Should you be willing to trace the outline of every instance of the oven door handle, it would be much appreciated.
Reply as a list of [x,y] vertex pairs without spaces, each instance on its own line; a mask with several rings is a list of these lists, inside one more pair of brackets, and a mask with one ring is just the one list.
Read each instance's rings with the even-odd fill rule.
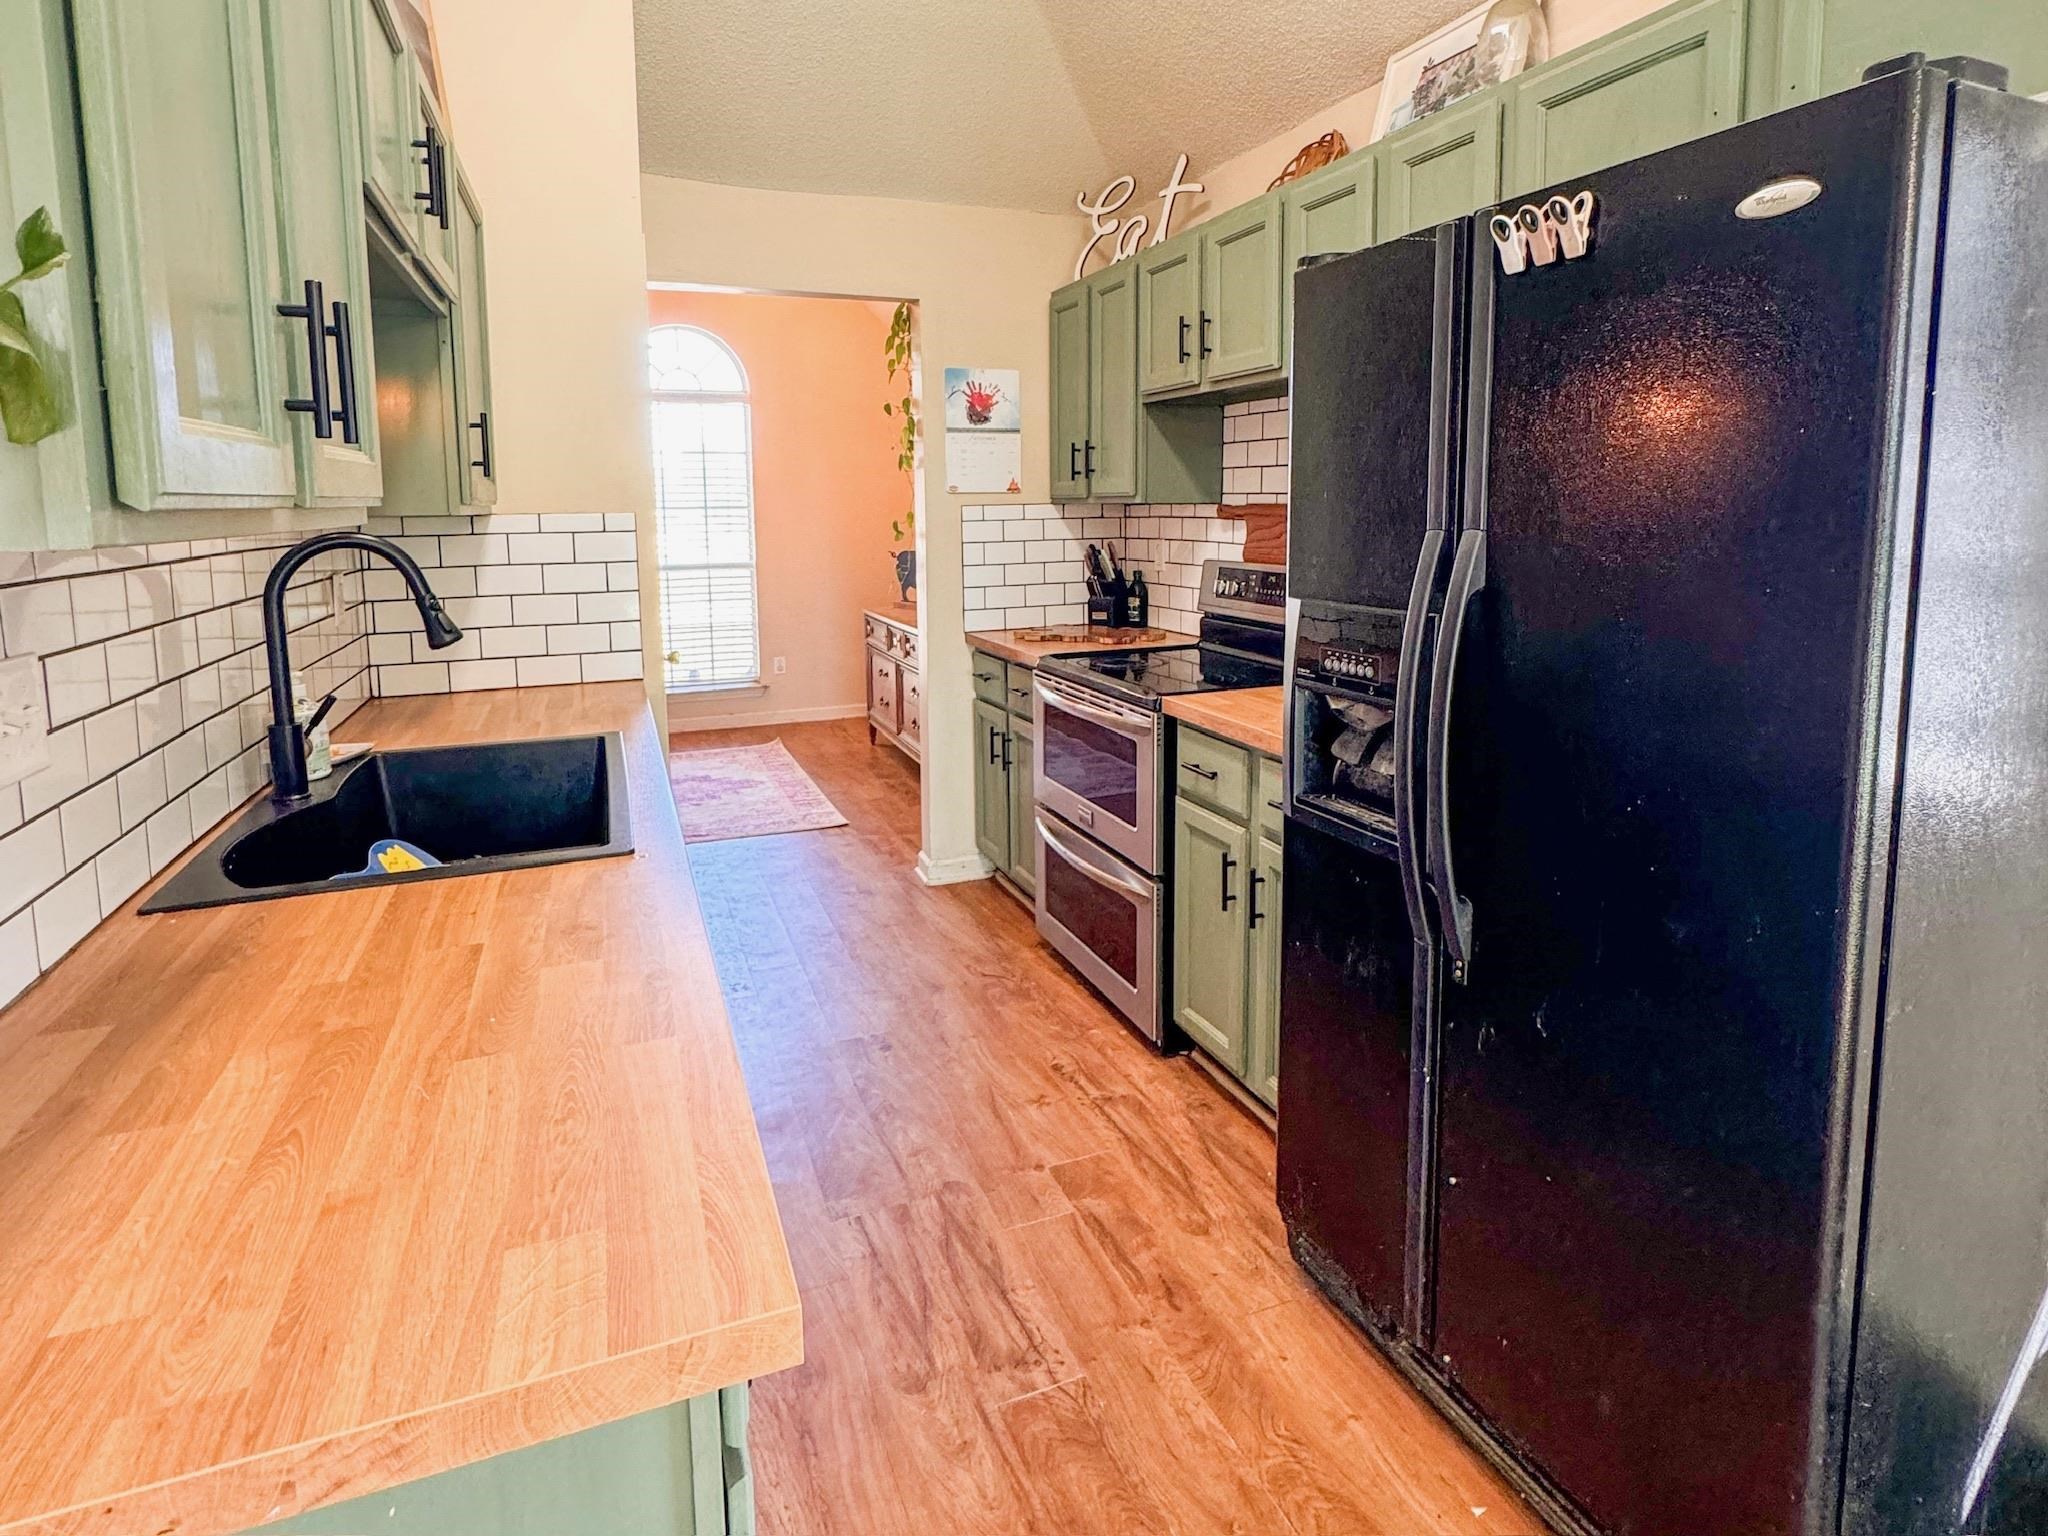
[[1124,880],[1097,867],[1050,828],[1043,816],[1034,817],[1037,830],[1042,840],[1085,877],[1102,887],[1148,903],[1155,899],[1155,893],[1149,886]]
[[1152,734],[1156,719],[1148,714],[1142,717],[1081,701],[1062,691],[1056,690],[1041,681],[1034,684],[1038,699],[1048,707],[1064,710],[1135,739]]

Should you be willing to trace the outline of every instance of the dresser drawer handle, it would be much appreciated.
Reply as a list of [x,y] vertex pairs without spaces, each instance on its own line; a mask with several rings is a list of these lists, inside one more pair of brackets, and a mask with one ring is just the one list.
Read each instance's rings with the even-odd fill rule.
[[1181,765],[1185,770],[1212,782],[1218,780],[1218,772],[1204,767],[1197,763],[1191,762],[1185,762]]

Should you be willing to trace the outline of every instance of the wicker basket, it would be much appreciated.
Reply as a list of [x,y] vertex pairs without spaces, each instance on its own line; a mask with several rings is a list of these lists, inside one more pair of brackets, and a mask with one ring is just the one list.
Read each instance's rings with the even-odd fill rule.
[[1280,174],[1269,186],[1269,191],[1291,181],[1301,178],[1349,154],[1348,142],[1340,131],[1332,130],[1297,152]]

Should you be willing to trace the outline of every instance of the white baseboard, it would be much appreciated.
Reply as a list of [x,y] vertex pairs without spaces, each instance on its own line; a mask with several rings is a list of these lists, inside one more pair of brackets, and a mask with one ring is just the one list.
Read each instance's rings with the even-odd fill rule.
[[993,866],[978,854],[942,860],[933,860],[928,852],[920,850],[915,872],[922,883],[933,887],[985,879],[994,873]]
[[864,717],[867,711],[864,703],[822,706],[789,710],[770,710],[712,715],[692,715],[676,713],[674,706],[679,695],[671,694],[670,735],[692,732],[787,724],[820,722]]

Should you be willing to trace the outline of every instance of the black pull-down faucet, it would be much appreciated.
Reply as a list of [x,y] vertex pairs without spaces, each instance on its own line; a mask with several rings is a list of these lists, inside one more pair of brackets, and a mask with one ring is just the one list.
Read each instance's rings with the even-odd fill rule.
[[285,613],[285,591],[293,576],[309,561],[326,552],[357,548],[388,561],[405,580],[421,615],[429,648],[440,650],[462,639],[462,631],[449,620],[417,563],[405,551],[384,538],[355,532],[336,532],[313,536],[288,550],[271,570],[264,589],[263,610],[273,719],[268,738],[274,801],[285,803],[304,801],[309,793],[304,733],[294,715]]

